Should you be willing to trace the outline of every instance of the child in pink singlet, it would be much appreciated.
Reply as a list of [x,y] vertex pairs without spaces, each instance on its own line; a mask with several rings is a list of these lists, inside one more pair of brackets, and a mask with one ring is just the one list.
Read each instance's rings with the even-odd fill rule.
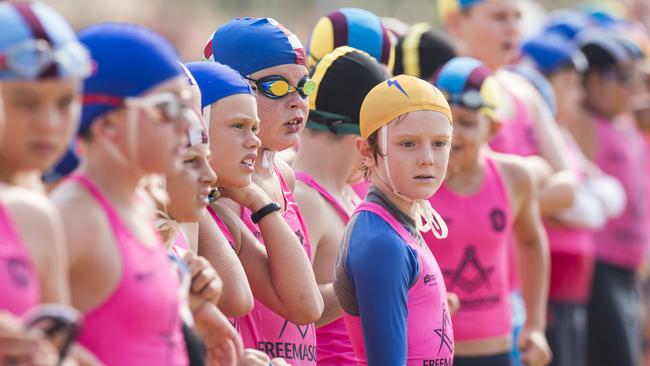
[[[255,19],[247,18],[234,20],[219,28],[213,36],[214,58],[228,66],[212,63],[195,63],[188,65],[204,92],[202,104],[210,116],[210,133],[214,154],[220,160],[212,165],[217,173],[221,196],[212,206],[234,240],[234,251],[246,273],[254,298],[253,310],[240,315],[238,321],[245,346],[262,351],[272,358],[282,358],[292,365],[315,365],[317,354],[314,321],[320,317],[323,305],[309,260],[309,236],[292,196],[293,173],[288,167],[274,157],[274,153],[294,145],[301,130],[306,112],[306,98],[313,90],[313,83],[306,74],[306,68],[301,63],[301,49],[292,50],[298,45],[297,39],[272,19]],[[264,58],[253,54],[249,60],[230,53],[235,50],[257,52],[266,51]],[[200,247],[210,248],[209,237],[201,235]],[[219,225],[219,221],[201,224],[206,229]],[[237,38],[237,34],[247,34],[247,38]],[[260,125],[260,139],[255,135]],[[257,96],[253,97],[253,89],[258,89]],[[288,87],[282,95],[280,87]],[[248,78],[247,82],[237,71]]]
[[446,225],[426,201],[442,183],[448,161],[452,130],[451,113],[443,95],[430,84],[414,77],[402,75],[376,85],[365,98],[360,111],[360,130],[362,138],[357,144],[372,185],[366,199],[357,209],[349,222],[340,248],[335,270],[334,289],[343,310],[343,318],[353,345],[357,365],[453,365],[454,337],[443,276],[434,257],[420,236],[419,231],[435,230],[435,235],[440,238],[446,237]]
[[[361,178],[361,157],[354,144],[359,135],[359,111],[364,98],[373,87],[386,79],[387,74],[379,63],[364,53],[350,47],[343,46],[324,56],[312,71],[317,87],[314,97],[310,99],[310,113],[306,130],[302,137],[302,145],[293,167],[297,171],[296,177],[299,182],[296,188],[296,198],[309,229],[314,271],[326,306],[322,317],[317,323],[318,365],[355,365],[354,351],[341,316],[341,310],[332,287],[333,272],[340,243],[350,216],[361,200],[354,192],[349,182]],[[345,91],[345,96],[341,92],[342,87]]]
[[36,1],[0,2],[0,90],[0,215],[0,311],[2,318],[0,326],[3,337],[0,355],[0,363],[33,364],[47,360],[59,362],[55,349],[39,331],[25,331],[24,324],[30,310],[42,303],[68,304],[70,300],[65,243],[60,216],[51,201],[45,196],[41,176],[61,158],[77,125],[81,103],[82,80],[89,74],[91,64],[87,52],[79,42],[74,31],[61,14],[47,5]]
[[623,214],[619,217],[609,221],[605,227],[594,234],[596,264],[588,309],[587,363],[591,365],[617,364],[622,366],[637,365],[641,355],[640,328],[640,303],[638,293],[637,273],[645,258],[650,240],[648,225],[650,211],[647,202],[648,189],[645,171],[647,164],[647,152],[641,134],[628,114],[630,99],[635,79],[633,71],[634,56],[628,44],[604,31],[584,31],[580,39],[580,46],[588,61],[589,67],[583,78],[586,94],[584,120],[572,127],[572,132],[585,154],[596,163],[602,171],[618,179],[623,187],[627,198]]
[[523,338],[527,343],[522,352],[540,355],[541,359],[529,360],[535,364],[546,362],[550,355],[544,336],[545,297],[548,284],[546,241],[533,194],[533,183],[525,166],[517,157],[492,153],[485,148],[490,135],[495,132],[499,122],[495,113],[498,101],[499,87],[490,70],[477,60],[470,58],[455,58],[442,67],[435,79],[435,84],[445,95],[451,106],[455,122],[454,137],[448,172],[444,183],[436,194],[428,200],[433,206],[444,210],[444,217],[449,229],[449,236],[441,241],[427,234],[424,238],[440,264],[448,291],[456,293],[460,301],[460,309],[452,319],[456,341],[455,365],[510,365],[512,317],[510,299],[510,267],[508,255],[512,236],[517,239],[519,256],[515,262],[520,270],[521,285],[527,306],[528,317]]
[[84,105],[79,133],[84,141],[84,156],[80,170],[53,192],[53,198],[63,214],[70,257],[70,275],[73,305],[85,314],[84,327],[78,339],[106,365],[188,365],[188,357],[183,339],[180,312],[179,286],[166,251],[153,225],[153,207],[138,186],[146,174],[173,174],[180,170],[182,162],[180,154],[186,142],[190,96],[175,52],[169,43],[152,31],[133,25],[111,23],[90,27],[80,33],[80,40],[90,51],[97,67],[92,77],[86,79],[84,90]]

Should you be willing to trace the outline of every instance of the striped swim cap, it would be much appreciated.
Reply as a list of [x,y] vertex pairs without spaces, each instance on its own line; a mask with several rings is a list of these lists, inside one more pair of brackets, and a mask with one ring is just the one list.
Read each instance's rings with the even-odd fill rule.
[[446,21],[448,15],[463,9],[466,9],[481,2],[486,0],[437,0],[438,10],[438,16],[443,22]]
[[445,96],[450,105],[454,105],[478,111],[489,117],[493,121],[498,122],[496,111],[500,90],[499,85],[490,69],[478,60],[467,57],[458,57],[453,59],[443,66],[436,77],[434,85],[436,85]]
[[206,60],[218,62],[229,66],[244,76],[248,76],[257,71],[280,65],[295,64],[307,67],[305,51],[303,46],[298,37],[272,18],[250,18],[236,18],[221,26],[212,34],[204,48],[203,56]]
[[383,25],[380,18],[374,14],[366,10],[355,8],[341,8],[320,19],[316,24],[311,34],[308,44],[308,63],[311,68],[322,58],[337,47],[344,46],[349,46],[364,51],[392,71],[394,61],[394,47],[391,41],[387,30]]
[[46,78],[87,77],[91,71],[91,63],[88,52],[78,41],[74,31],[62,16],[52,8],[42,3],[33,1],[5,1],[0,3],[0,70],[0,80],[32,80]]
[[316,89],[309,99],[310,109],[309,117],[306,127],[312,129],[330,132],[336,134],[348,134],[359,135],[359,118],[361,105],[365,97],[372,88],[388,78],[388,73],[376,60],[366,53],[348,46],[341,46],[323,57],[312,71],[311,76],[317,85]]
[[411,26],[405,35],[399,41],[396,47],[396,57],[394,71],[395,75],[404,74],[411,75],[429,81],[440,67],[456,56],[456,52],[447,36],[441,32],[432,29],[430,25],[426,23],[419,23]]

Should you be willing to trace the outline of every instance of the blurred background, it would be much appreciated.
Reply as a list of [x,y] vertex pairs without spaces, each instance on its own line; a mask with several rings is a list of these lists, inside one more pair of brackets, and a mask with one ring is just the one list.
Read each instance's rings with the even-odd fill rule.
[[[273,17],[297,35],[305,44],[312,28],[318,19],[331,11],[340,7],[358,7],[367,9],[382,17],[394,17],[408,23],[427,22],[437,25],[436,0],[239,0],[113,0],[107,1],[85,0],[43,0],[57,9],[78,29],[91,24],[103,21],[125,21],[143,24],[160,32],[174,43],[185,62],[200,59],[205,42],[217,26],[237,16]],[[650,0],[588,1],[548,0],[521,0],[524,10],[524,36],[537,30],[537,26],[542,20],[543,11],[567,7],[594,7],[605,8],[620,15],[627,13],[648,17],[650,6]]]

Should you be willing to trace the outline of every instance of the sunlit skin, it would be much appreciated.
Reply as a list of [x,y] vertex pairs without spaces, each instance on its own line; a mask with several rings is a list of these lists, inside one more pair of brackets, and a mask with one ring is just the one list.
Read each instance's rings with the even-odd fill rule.
[[485,115],[461,107],[451,106],[452,113],[454,117],[454,126],[453,141],[449,163],[449,173],[477,168],[478,158],[484,145],[500,126],[496,123],[492,123]]
[[[213,206],[235,237],[235,250],[246,272],[252,292],[258,300],[286,319],[298,324],[314,323],[322,314],[323,305],[309,260],[298,239],[279,212],[272,213],[259,223],[266,250],[239,218],[242,206],[254,213],[271,202],[279,202],[284,210],[284,195],[274,169],[276,166],[287,182],[293,187],[293,174],[286,164],[275,160],[275,153],[297,145],[308,114],[308,99],[302,99],[298,92],[293,92],[280,99],[272,99],[257,91],[256,98],[259,121],[259,141],[255,135],[257,128],[255,114],[251,113],[246,118],[227,125],[231,134],[243,133],[245,137],[236,152],[246,152],[227,159],[233,165],[222,168],[213,164],[218,177],[218,185],[224,188],[224,199]],[[283,76],[294,88],[309,73],[303,65],[285,64],[261,70],[248,76],[254,80],[273,75]],[[220,162],[219,143],[215,138],[213,154]],[[217,113],[213,108],[211,115],[218,118]],[[234,151],[223,151],[224,156]],[[298,278],[302,281],[299,287],[296,282]],[[210,136],[215,133],[211,127]],[[256,90],[254,83],[250,82],[252,87]],[[212,260],[219,260],[215,255]],[[250,180],[248,174],[253,174]]]
[[4,81],[0,84],[3,94],[4,108],[7,122],[0,146],[0,181],[11,182],[19,172],[36,171],[42,172],[52,167],[63,154],[75,132],[78,124],[81,107],[81,91],[82,83],[80,79],[71,78],[67,79],[51,79],[32,81]]
[[583,104],[585,95],[581,75],[575,69],[569,68],[564,68],[552,74],[549,79],[556,96],[557,112],[557,122],[564,125],[570,124],[572,120],[582,112],[581,105]]
[[[309,111],[308,99],[302,99],[298,92],[294,92],[280,99],[272,99],[265,96],[260,92],[256,92],[257,107],[260,120],[260,128],[259,137],[262,142],[262,147],[272,151],[282,151],[299,143],[299,137],[304,128]],[[265,69],[251,74],[250,78],[258,80],[268,76],[279,75],[287,79],[294,88],[302,78],[308,74],[308,70],[302,65],[290,65],[281,65]],[[291,120],[298,123],[291,125]]]
[[521,17],[518,0],[485,0],[477,3],[464,11],[451,14],[445,23],[449,32],[455,39],[459,53],[480,60],[490,68],[495,70],[502,66],[513,62],[517,58],[520,38],[519,24]]
[[248,186],[251,182],[254,169],[254,164],[257,159],[257,151],[261,144],[258,134],[260,122],[258,117],[255,98],[247,94],[237,94],[222,99],[211,106],[210,127],[210,148],[212,155],[210,161],[212,169],[216,172],[218,179],[217,185],[222,187],[243,188]]
[[166,179],[166,186],[170,199],[167,209],[172,218],[179,222],[197,222],[202,218],[208,203],[208,196],[211,188],[216,181],[217,177],[209,164],[210,152],[207,145],[201,144],[189,148],[182,156],[183,166],[180,172]]
[[[546,278],[543,274],[547,269],[546,241],[536,200],[533,199],[533,184],[531,176],[521,158],[511,155],[495,154],[484,148],[487,142],[497,131],[501,125],[480,113],[460,106],[451,106],[454,123],[453,143],[445,185],[447,189],[468,200],[481,189],[485,174],[486,165],[480,154],[488,155],[497,165],[508,193],[508,200],[513,217],[512,235],[517,238],[518,266],[522,292],[527,302],[527,312],[529,316],[524,336],[519,340],[525,359],[534,365],[545,365],[550,354],[543,332],[544,316],[543,311],[546,300],[546,282],[540,283],[539,278]],[[507,352],[511,347],[513,341],[511,335],[507,335],[485,339],[456,342],[455,349],[457,355],[466,356],[483,356]]]
[[[453,128],[448,118],[443,114],[432,111],[415,111],[405,115],[398,121],[394,121],[388,124],[388,157],[391,175],[395,188],[401,195],[413,200],[425,200],[432,196],[444,181],[449,159]],[[385,157],[380,154],[375,158],[372,154],[367,140],[357,139],[357,148],[363,156],[364,165],[371,170],[371,183],[378,188],[403,212],[410,214],[412,203],[405,200],[394,193],[388,181],[388,176],[384,163]],[[385,151],[380,138],[378,139],[380,151]]]
[[611,68],[603,72],[591,71],[586,75],[586,104],[591,111],[606,118],[612,118],[617,115],[629,111],[631,98],[633,94],[635,78],[631,77],[628,81],[619,80],[619,75],[631,72],[633,64],[627,65],[619,65]]
[[[151,216],[150,207],[144,207],[143,201],[134,194],[141,178],[147,173],[162,174],[175,174],[182,166],[181,154],[186,141],[188,122],[183,118],[171,121],[152,121],[143,110],[127,110],[121,109],[100,117],[94,121],[90,129],[92,138],[86,142],[84,160],[80,169],[83,174],[89,177],[112,203],[124,222],[143,245],[154,245],[157,237],[148,223]],[[61,184],[53,193],[53,199],[63,214],[70,259],[72,304],[81,311],[87,311],[104,301],[114,288],[119,280],[121,262],[119,252],[116,248],[109,224],[102,209],[84,189],[75,183],[70,182]],[[185,80],[179,76],[155,87],[144,96],[170,91],[180,96],[185,88]],[[136,113],[137,134],[131,143],[127,123],[127,113]],[[114,146],[127,161],[120,159],[107,145]],[[88,245],[88,240],[92,240],[92,245]]]

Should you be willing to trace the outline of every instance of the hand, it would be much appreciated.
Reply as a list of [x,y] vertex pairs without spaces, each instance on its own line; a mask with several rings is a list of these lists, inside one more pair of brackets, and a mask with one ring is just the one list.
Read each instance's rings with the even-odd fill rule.
[[215,269],[211,265],[205,258],[195,255],[191,252],[187,252],[182,258],[187,264],[190,269],[192,277],[190,296],[190,308],[193,312],[199,309],[203,304],[208,303],[216,304],[222,292],[223,284]]
[[269,357],[264,353],[260,351],[253,349],[246,349],[243,355],[238,361],[237,366],[268,366],[270,361]]
[[239,189],[227,188],[222,189],[222,197],[231,199],[238,204],[247,208],[253,212],[255,212],[272,202],[271,198],[258,185],[253,182],[251,182],[247,187]]
[[58,354],[56,349],[51,343],[47,341],[39,331],[24,329],[19,320],[7,312],[0,312],[0,365],[25,366],[57,365],[58,361]]
[[455,293],[449,292],[447,294],[447,299],[450,316],[453,316],[460,308],[460,301],[458,297]]
[[522,333],[519,340],[519,344],[522,356],[521,357],[522,363],[528,366],[544,366],[549,364],[552,358],[552,354],[543,331],[539,330],[525,330]]
[[62,366],[103,366],[103,362],[102,364],[93,354],[82,346],[78,344],[73,344],[70,349],[68,356],[62,363]]
[[276,358],[272,360],[271,361],[271,365],[276,366],[291,366],[290,364],[283,359],[281,358]]
[[229,321],[218,309],[214,304],[205,304],[194,315],[196,325],[196,329],[203,339],[207,350],[206,355],[209,365],[220,366],[225,365],[230,366],[234,366],[243,353],[243,345],[238,333]]

